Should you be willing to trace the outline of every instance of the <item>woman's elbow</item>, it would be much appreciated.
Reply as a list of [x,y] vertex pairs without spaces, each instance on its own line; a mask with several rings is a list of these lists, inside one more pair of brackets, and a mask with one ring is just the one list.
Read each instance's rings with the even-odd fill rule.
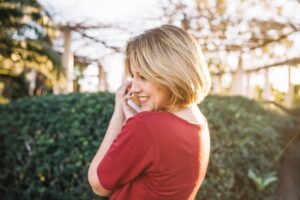
[[101,196],[106,197],[110,195],[111,191],[104,189],[100,183],[98,179],[97,172],[93,173],[89,171],[88,176],[88,180],[89,184],[91,187],[94,193],[98,195],[99,196]]
[[93,188],[92,187],[93,192],[97,195],[103,197],[107,197],[111,194],[110,193],[98,190],[97,190]]

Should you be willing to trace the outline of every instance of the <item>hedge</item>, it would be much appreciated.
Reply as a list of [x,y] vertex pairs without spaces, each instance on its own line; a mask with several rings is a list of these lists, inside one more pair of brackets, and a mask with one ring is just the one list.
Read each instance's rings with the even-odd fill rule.
[[[9,104],[0,106],[0,154],[1,158],[0,193],[2,199],[43,199],[47,200],[90,199],[99,199],[91,190],[87,181],[87,171],[89,164],[99,145],[104,135],[114,108],[114,95],[109,93],[85,94],[74,93],[67,95],[50,96],[27,98],[15,101]],[[210,96],[199,106],[208,119],[211,133],[212,146],[210,162],[206,178],[198,194],[197,199],[229,200],[240,199],[273,199],[276,192],[276,182],[277,156],[280,150],[278,136],[288,127],[293,125],[290,119],[263,107],[260,103],[240,97],[230,97]],[[269,178],[274,180],[267,184],[261,184]]]
[[208,173],[198,196],[202,199],[206,200],[215,199],[237,200],[242,199],[251,200],[253,199],[260,200],[276,199],[277,190],[277,182],[267,182],[272,180],[276,181],[280,153],[282,149],[280,141],[283,135],[293,129],[295,125],[293,120],[289,117],[271,110],[261,103],[238,96],[234,97],[220,97],[214,96],[206,98],[204,103],[200,106],[210,122],[211,140],[211,155]]

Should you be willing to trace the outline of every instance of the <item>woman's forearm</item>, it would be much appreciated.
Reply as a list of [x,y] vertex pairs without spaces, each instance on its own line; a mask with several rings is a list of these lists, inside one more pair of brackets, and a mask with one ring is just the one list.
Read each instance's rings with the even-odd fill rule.
[[[126,104],[128,92],[131,86],[131,82],[126,82],[120,86],[116,92],[115,101],[115,109],[103,140],[100,146],[89,167],[88,174],[88,180],[90,185],[95,193],[101,196],[108,196],[111,192],[103,187],[99,181],[97,173],[97,168],[100,163],[109,149],[111,145],[116,138],[120,132],[125,121],[125,116],[127,120],[127,118],[131,115],[128,109],[124,109],[129,106]],[[123,111],[126,110],[126,112]]]

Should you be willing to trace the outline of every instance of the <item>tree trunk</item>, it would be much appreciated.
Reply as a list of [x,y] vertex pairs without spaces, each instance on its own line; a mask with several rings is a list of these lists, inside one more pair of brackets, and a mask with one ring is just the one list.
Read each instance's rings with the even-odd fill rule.
[[300,198],[300,175],[299,171],[300,161],[300,136],[298,132],[300,126],[297,126],[294,131],[293,134],[285,134],[284,139],[286,147],[281,159],[280,164],[278,186],[278,200],[299,200]]

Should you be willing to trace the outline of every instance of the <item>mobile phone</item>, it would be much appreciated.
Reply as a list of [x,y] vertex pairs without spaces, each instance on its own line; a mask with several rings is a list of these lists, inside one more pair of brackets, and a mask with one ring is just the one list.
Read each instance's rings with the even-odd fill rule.
[[142,111],[140,107],[131,99],[130,98],[127,102],[130,107],[137,112],[141,112]]

